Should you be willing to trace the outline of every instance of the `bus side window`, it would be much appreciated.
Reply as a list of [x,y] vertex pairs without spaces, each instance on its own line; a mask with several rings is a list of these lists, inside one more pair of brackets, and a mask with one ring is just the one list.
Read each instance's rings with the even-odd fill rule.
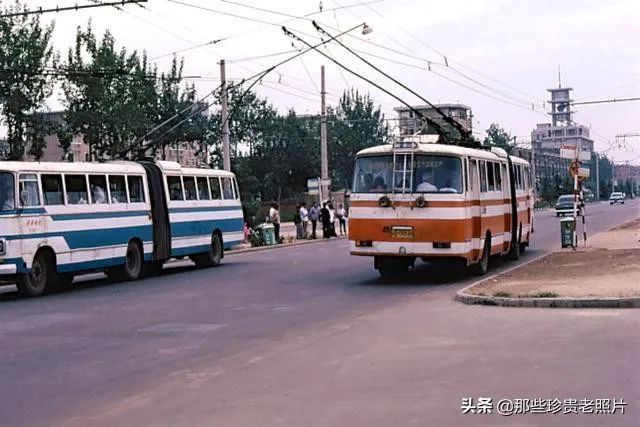
[[487,179],[488,183],[487,187],[488,191],[495,191],[496,187],[495,186],[494,167],[494,163],[492,162],[488,162],[486,163],[487,167]]
[[202,200],[211,200],[209,188],[208,181],[206,177],[197,177],[196,179],[197,183],[199,199]]
[[143,181],[141,176],[127,176],[129,195],[129,199],[131,203],[144,203],[145,201],[144,192]]
[[25,207],[40,206],[38,179],[36,174],[20,174],[19,178],[20,196],[20,205]]
[[486,165],[484,161],[479,161],[480,179],[480,191],[482,192],[486,192],[487,190],[487,182],[486,169]]
[[75,205],[78,204],[88,204],[88,200],[89,200],[85,175],[65,175],[65,183],[66,187],[67,203]]
[[127,195],[125,177],[121,175],[110,175],[108,178],[109,182],[109,186],[111,198],[111,203],[127,203]]
[[517,177],[518,189],[522,190],[523,188],[522,172],[522,168],[519,164],[517,167]]
[[221,178],[222,184],[222,191],[223,197],[225,200],[229,200],[234,199],[231,178],[225,177]]
[[41,181],[43,192],[45,205],[64,205],[64,197],[63,190],[62,179],[61,175],[47,175],[43,174],[41,177]]
[[237,181],[235,178],[231,181],[233,182],[233,186],[235,199],[239,199],[240,197],[240,195],[238,187]]
[[89,181],[91,197],[91,202],[94,204],[108,204],[107,191],[107,180],[105,175],[89,175]]
[[495,184],[495,190],[498,191],[502,191],[502,181],[500,163],[494,163]]
[[214,200],[218,200],[222,199],[221,195],[220,182],[219,178],[217,177],[210,177],[209,180],[211,191],[213,201]]
[[175,201],[181,201],[185,199],[183,194],[181,177],[177,176],[167,176],[167,180],[170,200]]
[[185,176],[183,178],[186,200],[191,201],[197,200],[197,193],[196,188],[195,177],[191,176]]

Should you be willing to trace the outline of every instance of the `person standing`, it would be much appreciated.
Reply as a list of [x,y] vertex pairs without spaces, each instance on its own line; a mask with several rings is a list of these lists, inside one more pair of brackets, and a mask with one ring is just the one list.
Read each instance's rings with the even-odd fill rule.
[[295,227],[296,229],[296,239],[299,240],[303,238],[302,231],[302,221],[300,212],[301,206],[297,205],[299,206],[296,206],[296,211],[293,218]]
[[329,230],[330,236],[334,237],[338,237],[337,236],[335,228],[336,215],[336,211],[332,204],[330,203],[329,202],[328,207],[330,218],[329,223]]
[[346,211],[343,206],[344,205],[340,204],[336,213],[339,222],[340,234],[342,235],[346,234]]
[[327,207],[327,203],[324,203],[322,208],[320,212],[320,214],[323,230],[323,238],[329,238],[331,237],[330,232],[330,213],[328,208]]
[[320,213],[315,203],[311,206],[311,207],[308,213],[308,217],[311,222],[312,226],[312,234],[311,238],[315,239],[317,238],[316,231],[317,227],[317,223],[320,218]]
[[277,203],[273,203],[270,209],[269,214],[269,221],[273,224],[274,228],[274,232],[276,244],[280,244],[280,218],[279,207]]
[[300,214],[302,222],[302,238],[307,238],[308,234],[307,235],[307,230],[309,219],[309,215],[306,207],[306,203],[302,202],[300,209]]

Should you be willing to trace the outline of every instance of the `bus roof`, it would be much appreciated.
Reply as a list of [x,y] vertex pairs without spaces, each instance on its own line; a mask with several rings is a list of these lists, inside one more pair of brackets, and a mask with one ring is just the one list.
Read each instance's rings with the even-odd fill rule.
[[[417,143],[417,148],[412,151],[416,154],[453,155],[458,156],[472,157],[489,160],[497,160],[504,159],[505,155],[500,155],[493,151],[481,149],[475,149],[454,145],[429,143],[425,144],[421,143]],[[356,156],[367,156],[393,153],[392,144],[386,144],[364,149],[358,152]],[[511,156],[513,163],[528,165],[527,161],[519,157]],[[505,151],[501,150],[495,150],[499,153]]]
[[[106,174],[115,173],[137,173],[144,174],[145,170],[141,164],[131,161],[86,162],[37,162],[15,161],[0,161],[0,171],[19,172],[23,171],[42,172],[83,173],[102,173]],[[231,172],[205,168],[182,168],[177,162],[160,161],[155,162],[163,172],[175,172],[183,174],[202,174],[216,176],[235,176]]]

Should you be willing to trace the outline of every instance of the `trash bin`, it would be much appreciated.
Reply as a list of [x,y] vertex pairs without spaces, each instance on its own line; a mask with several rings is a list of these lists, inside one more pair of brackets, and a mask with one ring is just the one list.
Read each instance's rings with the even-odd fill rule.
[[561,242],[562,248],[573,247],[574,232],[575,224],[574,217],[562,218],[560,222],[561,234]]
[[273,225],[271,224],[266,224],[261,227],[261,230],[263,237],[264,244],[267,246],[275,245],[276,244],[275,239],[275,230]]

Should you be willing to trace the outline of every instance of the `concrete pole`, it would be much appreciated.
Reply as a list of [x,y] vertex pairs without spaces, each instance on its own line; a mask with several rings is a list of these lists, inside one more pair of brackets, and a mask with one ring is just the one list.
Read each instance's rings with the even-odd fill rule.
[[321,66],[321,126],[320,130],[321,134],[320,136],[321,140],[321,193],[324,198],[330,198],[330,187],[328,184],[329,175],[328,168],[328,158],[327,135],[327,125],[326,104],[325,95],[326,97],[325,82],[325,70],[324,66]]
[[535,152],[535,143],[533,139],[532,138],[531,145],[531,166],[533,178],[534,202],[536,200],[537,196],[537,177],[536,173]]
[[596,175],[596,189],[595,193],[596,201],[600,201],[600,193],[599,174],[599,158],[597,152],[595,153],[596,159],[595,173]]
[[222,131],[223,157],[223,169],[227,171],[231,171],[230,158],[229,127],[228,107],[225,65],[225,61],[223,58],[220,62],[221,94],[221,109]]

